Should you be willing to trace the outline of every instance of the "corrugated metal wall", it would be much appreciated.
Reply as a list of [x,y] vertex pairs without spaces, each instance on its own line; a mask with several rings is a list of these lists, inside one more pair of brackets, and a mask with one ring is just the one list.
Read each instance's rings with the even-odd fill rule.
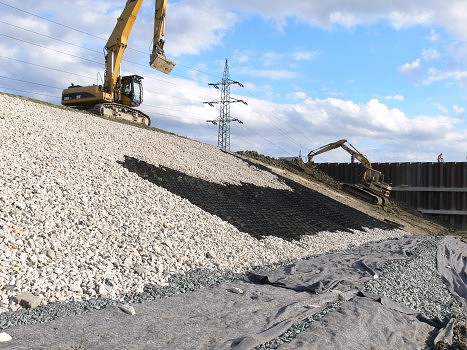
[[[444,221],[459,228],[467,229],[467,162],[446,162],[444,163],[373,163],[372,166],[384,174],[386,182],[392,183],[393,187],[392,198],[406,203],[424,213],[437,216]],[[318,163],[317,166],[331,176],[341,182],[358,183],[364,170],[363,166],[358,163]]]

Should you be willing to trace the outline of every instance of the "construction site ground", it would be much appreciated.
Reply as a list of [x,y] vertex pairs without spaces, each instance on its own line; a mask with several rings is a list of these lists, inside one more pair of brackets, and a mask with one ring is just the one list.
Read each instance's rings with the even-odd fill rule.
[[258,166],[264,166],[276,174],[291,180],[316,191],[334,200],[368,215],[374,218],[393,225],[413,234],[426,235],[450,235],[460,237],[467,241],[467,231],[452,227],[437,219],[423,214],[403,203],[397,203],[391,200],[388,205],[382,206],[373,205],[351,195],[342,190],[340,183],[312,165],[307,164],[299,160],[286,160],[273,158],[262,155],[256,152],[247,151],[235,153],[236,155],[253,163]]
[[[340,320],[335,321],[337,329],[328,329],[324,320],[324,332],[328,335],[343,334],[355,340],[364,333],[353,325],[361,325],[360,311],[368,307],[368,318],[362,343],[369,348],[408,348],[399,346],[387,347],[380,345],[393,338],[406,339],[392,334],[414,329],[415,316],[395,310],[382,314],[380,329],[388,329],[388,319],[393,320],[394,328],[372,347],[369,342],[374,336],[375,307],[380,308],[379,300],[365,300],[365,305],[360,305],[363,299],[356,298],[341,280],[359,284],[368,279],[379,279],[377,274],[369,274],[379,262],[396,260],[423,240],[428,237],[410,237],[391,239],[356,247],[351,260],[348,252],[326,254],[303,260],[304,270],[318,274],[298,283],[293,281],[288,285],[277,283],[266,275],[257,275],[259,280],[236,279],[212,288],[192,288],[193,280],[181,293],[162,298],[134,299],[133,309],[123,309],[114,302],[101,307],[74,314],[72,303],[50,304],[23,310],[7,316],[16,323],[4,331],[13,339],[5,344],[5,349],[113,349],[120,348],[131,349],[154,348],[167,349],[224,348],[251,349],[279,336],[295,324],[322,311],[332,303],[351,302],[345,305],[355,308],[355,318],[346,317],[347,325],[343,325]],[[365,202],[350,195],[341,189],[341,184],[316,168],[301,161],[289,161],[267,157],[254,152],[244,151],[230,154],[254,165],[275,173],[290,190],[259,186],[251,183],[234,184],[211,182],[140,156],[126,152],[107,163],[116,172],[131,173],[131,184],[146,181],[143,185],[154,197],[158,194],[151,189],[161,187],[208,213],[219,218],[259,241],[270,236],[278,237],[280,241],[298,241],[303,236],[335,231],[342,233],[367,230],[372,233],[397,228],[415,236],[441,235],[459,237],[466,243],[467,232],[457,230],[400,203],[378,206]],[[420,321],[424,341],[426,335],[443,328]],[[363,259],[368,263],[368,256],[373,263],[369,270],[365,267],[356,275],[354,269]],[[294,266],[284,266],[285,275],[301,279]],[[465,266],[453,268],[455,261],[447,261],[442,265],[457,273]],[[446,254],[450,257],[462,256],[466,244],[461,242],[455,254]],[[147,284],[142,295],[150,295],[153,286]],[[320,341],[316,341],[318,348],[347,348],[322,345]],[[346,262],[350,267],[344,276],[340,275]],[[343,290],[334,291],[335,282],[343,286]],[[465,330],[457,335],[465,343]],[[174,224],[179,224],[179,216],[173,216]],[[327,282],[332,287],[320,291]],[[182,229],[193,225],[189,220]],[[465,289],[465,282],[457,284]],[[426,276],[426,270],[422,269],[421,275]],[[24,323],[15,320],[26,318]],[[310,291],[309,286],[319,286]],[[322,274],[327,268],[330,274]],[[98,163],[102,159],[93,157]],[[29,151],[34,155],[34,147]]]

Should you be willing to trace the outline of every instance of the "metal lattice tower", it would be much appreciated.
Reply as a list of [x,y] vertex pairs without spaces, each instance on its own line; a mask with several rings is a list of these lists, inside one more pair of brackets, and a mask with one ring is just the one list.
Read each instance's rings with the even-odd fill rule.
[[245,101],[230,97],[230,85],[236,84],[242,87],[244,86],[240,82],[231,80],[229,74],[228,62],[226,58],[225,62],[225,66],[222,80],[220,82],[207,84],[221,90],[221,101],[202,102],[214,107],[214,104],[220,104],[220,112],[218,120],[209,120],[207,121],[219,126],[218,137],[218,147],[219,147],[225,150],[230,150],[230,124],[232,121],[236,121],[243,125],[243,122],[236,118],[232,119],[230,112],[230,104],[240,102],[246,105]]

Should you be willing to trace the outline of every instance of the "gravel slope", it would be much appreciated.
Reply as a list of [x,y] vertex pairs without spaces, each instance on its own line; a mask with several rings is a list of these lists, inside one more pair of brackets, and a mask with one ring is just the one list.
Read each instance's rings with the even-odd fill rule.
[[289,186],[275,175],[251,165],[212,146],[174,136],[121,124],[73,111],[56,108],[0,93],[0,137],[2,141],[0,152],[0,312],[19,310],[16,298],[20,292],[29,292],[38,297],[42,305],[57,301],[81,301],[100,296],[117,300],[124,294],[142,292],[146,285],[166,285],[171,276],[198,269],[241,272],[251,267],[285,261],[331,250],[402,235],[404,231],[378,228],[355,230],[346,233],[325,231],[291,240],[268,236],[260,240],[238,229],[226,221],[130,171],[121,165],[126,156],[143,161],[156,167],[162,166],[208,182],[223,185],[248,185],[281,191],[293,191]]

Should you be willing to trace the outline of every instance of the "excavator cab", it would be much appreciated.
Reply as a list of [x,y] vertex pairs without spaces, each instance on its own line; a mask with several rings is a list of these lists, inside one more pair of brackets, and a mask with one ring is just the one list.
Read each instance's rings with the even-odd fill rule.
[[126,106],[137,107],[142,103],[143,99],[143,92],[142,81],[143,77],[136,75],[132,75],[128,76],[123,76],[121,79],[121,103]]

